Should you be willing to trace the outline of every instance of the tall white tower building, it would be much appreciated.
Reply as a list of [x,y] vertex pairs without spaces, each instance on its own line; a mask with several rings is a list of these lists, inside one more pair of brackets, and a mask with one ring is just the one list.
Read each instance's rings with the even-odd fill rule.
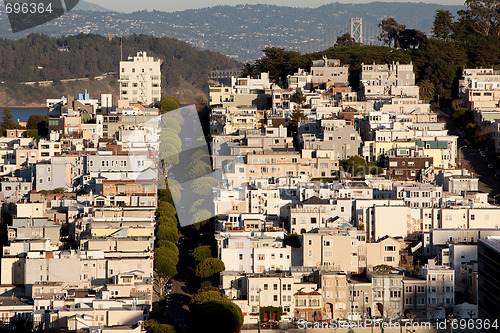
[[120,61],[120,77],[119,81],[120,85],[120,99],[134,102],[138,102],[144,105],[148,105],[161,100],[161,73],[160,69],[161,65],[161,60],[157,60],[152,57],[148,57],[146,52],[138,52],[135,57],[129,57],[127,61]]

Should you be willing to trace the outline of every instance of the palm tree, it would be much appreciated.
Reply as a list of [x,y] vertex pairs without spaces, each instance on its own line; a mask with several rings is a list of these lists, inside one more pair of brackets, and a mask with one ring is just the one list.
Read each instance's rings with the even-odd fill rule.
[[426,101],[432,100],[435,94],[435,89],[434,84],[430,81],[426,79],[422,81],[418,84],[419,88],[419,92],[420,98]]

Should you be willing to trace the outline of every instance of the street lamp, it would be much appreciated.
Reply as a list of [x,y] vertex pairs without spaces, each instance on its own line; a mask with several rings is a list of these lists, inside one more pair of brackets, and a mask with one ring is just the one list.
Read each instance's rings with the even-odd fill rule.
[[496,203],[496,197],[499,196],[500,196],[500,194],[498,194],[493,197],[494,199],[494,206]]
[[415,329],[413,329],[413,320],[415,319],[416,315],[412,313],[407,313],[407,318],[408,318],[410,323],[410,327],[406,330],[408,331],[406,332],[413,333],[415,332]]
[[454,315],[450,315],[449,314],[448,319],[450,323],[450,333],[453,333],[453,327],[454,319]]

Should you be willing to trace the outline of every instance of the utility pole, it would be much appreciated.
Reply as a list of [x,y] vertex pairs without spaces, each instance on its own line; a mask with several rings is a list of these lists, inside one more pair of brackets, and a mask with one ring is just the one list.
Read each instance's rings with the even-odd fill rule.
[[258,295],[259,301],[258,305],[259,303],[258,310],[259,308],[258,313],[258,333],[260,333],[261,332],[260,327],[260,318],[261,302],[261,297],[260,292],[261,294],[262,289],[258,289],[257,293]]

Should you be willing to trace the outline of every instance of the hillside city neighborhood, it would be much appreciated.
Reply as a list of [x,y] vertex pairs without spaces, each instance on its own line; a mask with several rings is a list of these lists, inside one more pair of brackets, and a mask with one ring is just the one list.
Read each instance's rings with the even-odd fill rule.
[[350,3],[214,0],[210,3],[134,2],[107,0],[5,0],[0,11],[0,332],[149,333],[438,333],[500,332],[500,0],[447,0],[440,3],[354,0]]
[[[500,307],[498,292],[500,265],[500,208],[493,197],[479,190],[480,181],[464,157],[460,136],[449,134],[444,113],[420,98],[412,63],[362,63],[358,91],[349,86],[349,66],[325,57],[313,61],[310,70],[300,69],[279,86],[264,72],[258,78],[218,75],[209,87],[209,148],[213,170],[220,170],[224,176],[213,185],[212,252],[224,264],[216,286],[243,313],[243,327],[273,327],[286,324],[292,329],[298,322],[407,320],[435,322],[449,318],[483,318],[495,326]],[[0,140],[0,162],[3,238],[0,281],[0,309],[2,325],[28,321],[34,330],[62,329],[98,332],[141,332],[159,296],[177,290],[179,281],[174,278],[162,284],[155,271],[155,228],[158,220],[161,130],[158,120],[162,111],[152,106],[161,100],[160,61],[141,51],[119,64],[120,99],[106,93],[95,99],[87,94],[46,100],[50,114],[47,138],[29,138],[25,129],[9,129]],[[462,106],[473,112],[476,124],[489,127],[490,150],[479,154],[500,153],[500,72],[489,68],[463,68],[459,89]],[[194,142],[184,137],[181,150],[190,150]]]

